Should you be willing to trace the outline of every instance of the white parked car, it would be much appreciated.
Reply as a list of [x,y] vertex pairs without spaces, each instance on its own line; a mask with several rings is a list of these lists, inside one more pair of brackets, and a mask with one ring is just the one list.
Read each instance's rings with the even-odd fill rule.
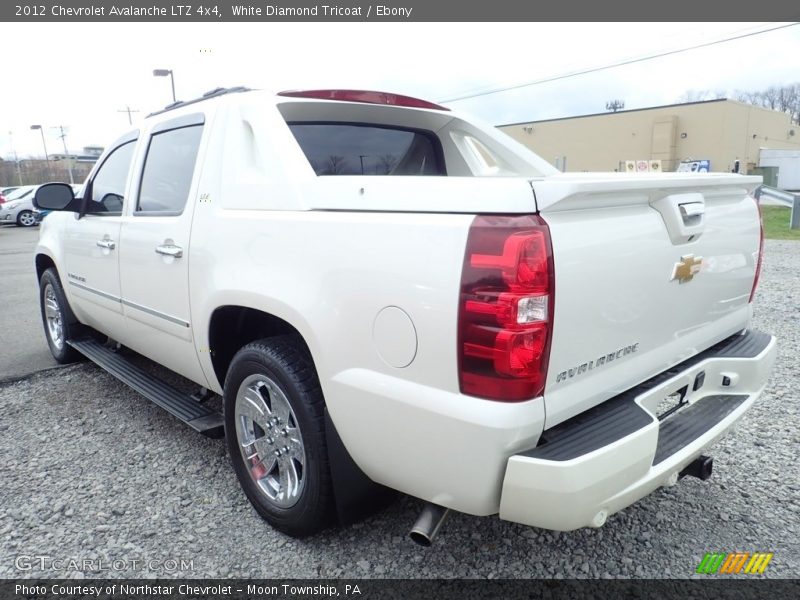
[[6,187],[0,188],[0,194],[4,195],[5,196],[9,195],[10,193],[19,188],[19,186],[9,186],[11,187]]
[[[710,447],[742,417],[763,392],[777,352],[774,337],[749,328],[763,249],[757,202],[750,195],[761,178],[729,174],[562,173],[494,128],[434,104],[394,94],[340,90],[269,94],[241,89],[219,90],[155,114],[109,147],[86,182],[81,201],[66,184],[45,184],[36,195],[39,207],[55,210],[43,222],[35,259],[47,342],[57,361],[68,362],[82,353],[196,430],[226,437],[233,468],[251,504],[275,527],[294,536],[315,533],[337,516],[345,522],[389,487],[428,502],[412,532],[417,542],[429,543],[449,509],[558,530],[603,526],[609,516],[661,486],[673,485],[686,474],[705,479],[711,474]],[[150,375],[100,341],[107,337],[194,381],[203,393],[191,398]],[[209,391],[223,396],[222,414],[199,401]]]
[[37,186],[23,186],[17,188],[6,196],[6,202],[0,205],[0,224],[5,223],[14,223],[20,226],[29,227],[36,224],[36,220],[34,212],[33,200]]

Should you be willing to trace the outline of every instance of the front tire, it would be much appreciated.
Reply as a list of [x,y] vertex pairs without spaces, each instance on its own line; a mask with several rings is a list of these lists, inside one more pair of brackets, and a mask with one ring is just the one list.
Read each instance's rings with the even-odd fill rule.
[[325,437],[324,400],[314,365],[303,344],[293,337],[282,336],[249,343],[233,357],[224,388],[224,404],[226,440],[235,472],[248,499],[259,514],[275,528],[291,536],[302,537],[316,533],[329,524],[333,511],[333,493]]
[[26,227],[30,227],[36,224],[36,220],[35,216],[32,211],[28,210],[22,210],[17,216],[16,222],[18,226]]
[[80,353],[68,345],[68,341],[74,339],[79,329],[80,325],[70,308],[55,269],[51,268],[43,272],[40,282],[40,302],[41,312],[46,338],[52,355],[58,363],[65,364],[78,361],[81,357]]

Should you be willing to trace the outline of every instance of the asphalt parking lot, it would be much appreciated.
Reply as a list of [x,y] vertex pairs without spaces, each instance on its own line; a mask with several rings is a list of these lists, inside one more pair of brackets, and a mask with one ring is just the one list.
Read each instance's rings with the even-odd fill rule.
[[33,264],[33,251],[38,238],[38,227],[24,228],[13,225],[0,225],[0,341],[0,382],[55,366],[55,362],[49,354],[44,341],[37,296],[38,289]]
[[[706,552],[762,551],[775,553],[764,577],[795,578],[800,574],[800,444],[797,359],[800,349],[800,243],[768,241],[754,326],[780,336],[779,359],[766,393],[738,427],[714,448],[715,474],[705,483],[688,477],[672,488],[662,489],[609,519],[605,527],[560,534],[487,518],[453,514],[430,549],[419,548],[406,537],[422,503],[402,497],[383,512],[360,523],[303,540],[289,538],[270,529],[253,511],[238,486],[222,441],[201,437],[91,364],[41,371],[52,366],[39,321],[31,254],[37,231],[0,227],[0,335],[0,448],[4,464],[0,491],[0,577],[38,576],[81,577],[379,577],[383,578],[452,577],[526,578],[535,577],[698,577],[694,570]],[[36,556],[89,561],[89,568],[54,570]],[[114,563],[121,569],[97,570],[97,565]]]

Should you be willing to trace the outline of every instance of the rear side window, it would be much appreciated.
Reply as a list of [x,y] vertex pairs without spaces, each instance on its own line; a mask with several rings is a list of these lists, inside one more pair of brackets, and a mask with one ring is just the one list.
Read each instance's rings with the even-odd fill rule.
[[169,130],[152,135],[149,145],[142,176],[137,207],[137,212],[170,215],[180,214],[183,210],[189,194],[202,133],[203,125],[198,125]]
[[393,127],[382,127],[364,124],[295,122],[289,124],[291,131],[317,175],[445,175],[441,146],[436,136],[429,132]]

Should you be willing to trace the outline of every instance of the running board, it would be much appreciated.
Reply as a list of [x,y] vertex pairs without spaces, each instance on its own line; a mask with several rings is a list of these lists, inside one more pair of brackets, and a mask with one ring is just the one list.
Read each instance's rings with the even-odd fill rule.
[[74,348],[100,367],[148,399],[185,423],[195,430],[209,437],[218,438],[224,436],[223,415],[200,403],[190,395],[181,392],[135,365],[123,356],[94,340],[85,339],[67,342]]

